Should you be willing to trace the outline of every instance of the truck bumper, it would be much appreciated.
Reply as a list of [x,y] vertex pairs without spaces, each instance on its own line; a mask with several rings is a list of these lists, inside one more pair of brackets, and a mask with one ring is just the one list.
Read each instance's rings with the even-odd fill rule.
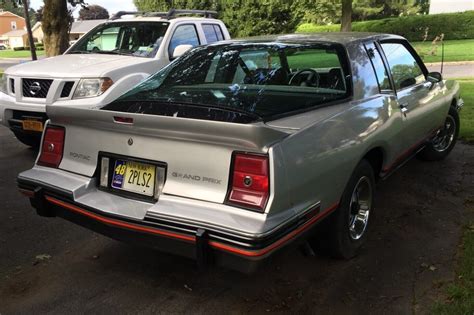
[[[223,225],[224,220],[220,220],[220,214],[216,212],[215,221],[210,222],[183,220],[176,217],[158,216],[149,211],[144,213],[143,217],[139,214],[141,205],[132,200],[112,195],[96,189],[93,181],[86,183],[87,187],[81,186],[81,177],[64,171],[65,175],[58,175],[58,171],[46,172],[44,177],[38,178],[33,169],[20,174],[17,179],[20,192],[29,197],[32,205],[39,215],[49,217],[60,217],[112,238],[141,246],[146,246],[166,252],[195,259],[199,267],[215,264],[247,273],[254,272],[262,263],[289,244],[295,244],[319,222],[338,207],[335,204],[322,212],[319,202],[301,214],[279,223],[272,229],[263,233],[252,233],[237,231]],[[103,200],[107,200],[116,207],[121,205],[126,210],[133,206],[136,217],[121,215],[119,210],[113,213],[104,207],[94,206],[103,204]],[[183,207],[177,203],[163,202],[169,207]]]
[[36,141],[33,141],[39,143],[41,139],[42,131],[26,130],[23,127],[23,120],[29,120],[40,121],[44,125],[48,118],[45,112],[45,104],[34,104],[16,103],[16,99],[12,96],[0,92],[0,123],[9,128],[16,135],[22,135],[30,137]]

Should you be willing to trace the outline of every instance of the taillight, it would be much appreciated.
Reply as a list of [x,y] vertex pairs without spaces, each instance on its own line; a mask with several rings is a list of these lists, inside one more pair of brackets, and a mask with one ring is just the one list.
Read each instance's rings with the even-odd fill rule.
[[239,153],[234,155],[233,164],[232,177],[230,191],[227,202],[248,208],[263,211],[268,200],[269,196],[269,168],[268,157],[259,155]]
[[38,160],[39,165],[51,167],[58,168],[63,156],[64,143],[65,133],[65,129],[61,127],[53,126],[48,126],[44,132],[43,141],[41,149],[40,156]]

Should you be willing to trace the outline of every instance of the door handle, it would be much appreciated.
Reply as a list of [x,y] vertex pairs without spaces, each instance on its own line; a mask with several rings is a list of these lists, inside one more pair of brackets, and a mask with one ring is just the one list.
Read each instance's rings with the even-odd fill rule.
[[406,114],[408,111],[408,103],[403,103],[399,105],[400,108],[402,113]]

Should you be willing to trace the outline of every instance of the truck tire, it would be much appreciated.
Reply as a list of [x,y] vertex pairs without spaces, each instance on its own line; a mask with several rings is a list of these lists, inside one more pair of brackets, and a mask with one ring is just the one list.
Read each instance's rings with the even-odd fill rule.
[[460,124],[459,115],[457,111],[454,107],[450,107],[450,108],[443,127],[438,133],[422,151],[418,155],[419,158],[426,161],[436,161],[444,159],[451,152],[455,145],[459,134]]
[[373,217],[373,209],[375,189],[375,180],[374,171],[370,163],[364,158],[356,167],[345,189],[338,208],[332,217],[329,227],[330,245],[330,252],[335,258],[349,259],[355,256],[366,240],[367,232],[369,225],[369,218]]

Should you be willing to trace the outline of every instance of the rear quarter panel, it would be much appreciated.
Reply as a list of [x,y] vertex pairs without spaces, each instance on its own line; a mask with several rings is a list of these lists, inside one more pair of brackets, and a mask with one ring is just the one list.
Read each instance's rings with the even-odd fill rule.
[[283,159],[286,166],[289,194],[292,206],[298,211],[302,211],[320,200],[322,209],[326,209],[339,202],[344,189],[355,167],[366,153],[376,147],[382,147],[387,153],[391,151],[390,139],[397,136],[398,129],[402,126],[400,114],[396,109],[396,103],[394,97],[379,95],[368,100],[341,104],[341,111],[333,116],[309,126],[287,138],[278,145],[283,153]]

